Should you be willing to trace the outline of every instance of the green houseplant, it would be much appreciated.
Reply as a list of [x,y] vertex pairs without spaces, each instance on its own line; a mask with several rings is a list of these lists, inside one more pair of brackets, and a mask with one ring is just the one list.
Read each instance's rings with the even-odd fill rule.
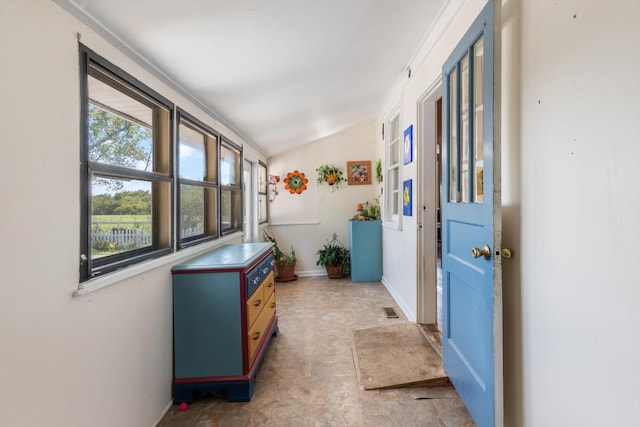
[[274,259],[275,265],[278,275],[276,278],[277,281],[289,281],[296,280],[295,269],[297,258],[293,246],[291,246],[291,251],[287,253],[281,250],[274,235],[271,235],[264,231],[264,241],[274,243]]
[[349,264],[350,258],[350,252],[337,239],[336,232],[332,236],[332,240],[325,243],[321,249],[317,251],[318,258],[316,264],[324,266],[327,272],[328,278],[340,278],[344,276],[345,266]]
[[346,182],[346,178],[344,178],[343,173],[338,167],[331,165],[321,165],[316,169],[317,175],[317,184],[321,184],[324,182],[333,187],[332,191],[339,188],[341,182]]

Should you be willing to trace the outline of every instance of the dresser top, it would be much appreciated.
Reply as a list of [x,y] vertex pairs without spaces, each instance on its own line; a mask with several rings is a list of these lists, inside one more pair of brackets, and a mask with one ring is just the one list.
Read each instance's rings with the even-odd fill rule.
[[263,243],[248,243],[224,245],[211,251],[177,265],[172,268],[172,272],[187,271],[194,271],[206,269],[240,269],[248,267],[273,247],[273,243],[267,242]]

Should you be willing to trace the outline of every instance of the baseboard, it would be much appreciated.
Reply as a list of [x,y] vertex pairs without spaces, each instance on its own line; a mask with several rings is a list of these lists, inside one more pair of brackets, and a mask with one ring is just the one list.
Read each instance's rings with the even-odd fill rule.
[[171,400],[167,405],[165,408],[165,409],[160,416],[152,425],[152,427],[157,427],[167,413],[173,405],[173,400]]
[[404,301],[384,276],[383,276],[381,281],[382,283],[391,295],[407,319],[412,322],[416,322],[416,315]]
[[327,275],[326,269],[322,269],[320,270],[315,270],[297,271],[296,269],[296,275],[300,277],[311,277]]

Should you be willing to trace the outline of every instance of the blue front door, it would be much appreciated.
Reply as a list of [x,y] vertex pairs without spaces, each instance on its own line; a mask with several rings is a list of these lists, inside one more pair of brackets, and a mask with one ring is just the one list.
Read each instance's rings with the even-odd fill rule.
[[480,427],[502,425],[502,314],[499,242],[500,226],[499,160],[494,154],[494,133],[500,132],[494,121],[494,54],[494,3],[490,0],[443,66],[443,165],[441,193],[443,267],[443,359],[445,369],[476,423]]

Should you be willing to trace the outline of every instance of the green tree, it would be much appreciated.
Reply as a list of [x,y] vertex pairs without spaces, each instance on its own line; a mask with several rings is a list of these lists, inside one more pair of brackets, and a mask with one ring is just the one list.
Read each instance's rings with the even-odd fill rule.
[[[90,104],[88,114],[89,160],[102,163],[132,168],[139,168],[140,162],[144,164],[143,170],[147,170],[151,166],[152,152],[151,148],[146,148],[143,142],[152,140],[152,132],[150,127],[141,124]],[[121,190],[123,186],[122,182],[117,180],[96,178],[100,183],[113,191]]]
[[92,209],[93,215],[113,215],[115,210],[118,206],[118,204],[113,198],[112,194],[101,194],[93,196],[92,201]]
[[204,230],[204,192],[203,188],[195,186],[182,185],[180,189],[180,205],[181,227],[183,229],[196,228]]
[[142,190],[135,191],[125,191],[112,194],[101,194],[97,195],[92,198],[92,211],[94,215],[147,215],[151,214],[151,195],[148,191]]

